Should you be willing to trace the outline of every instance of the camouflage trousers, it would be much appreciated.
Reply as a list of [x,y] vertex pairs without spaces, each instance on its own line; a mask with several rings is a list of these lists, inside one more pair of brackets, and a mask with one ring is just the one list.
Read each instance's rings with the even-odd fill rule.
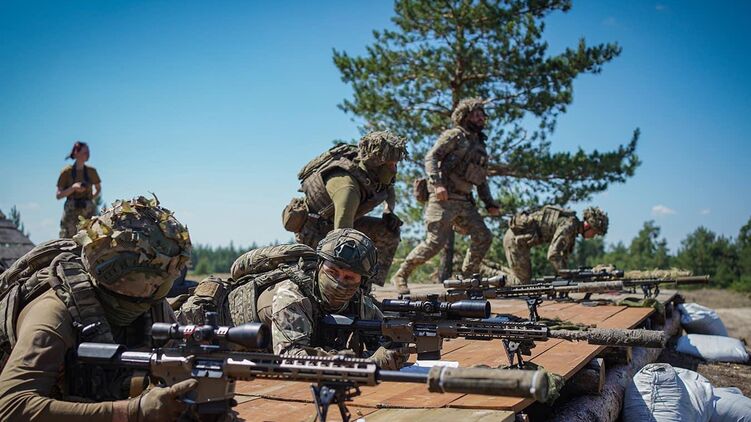
[[407,278],[416,267],[426,262],[438,253],[447,242],[451,231],[455,230],[461,234],[470,236],[470,244],[462,265],[462,273],[467,274],[478,273],[481,264],[492,243],[492,234],[485,224],[474,203],[467,200],[455,200],[437,201],[432,194],[424,213],[427,234],[426,239],[416,246],[408,255],[400,267],[398,275],[406,281]]
[[93,216],[96,211],[96,207],[93,201],[88,199],[74,199],[68,198],[64,205],[64,211],[60,223],[60,238],[70,238],[78,232],[77,226],[79,222],[79,215],[87,219]]
[[532,276],[531,260],[530,251],[531,247],[528,245],[524,236],[518,238],[509,228],[504,235],[503,243],[506,259],[512,273],[509,279],[509,284],[526,284],[530,283]]
[[[395,254],[400,241],[400,230],[394,231],[389,230],[382,218],[367,216],[363,216],[354,221],[354,229],[360,231],[373,240],[378,252],[378,258],[379,270],[377,275],[371,281],[372,283],[382,287],[384,284]],[[333,230],[333,223],[323,220],[309,219],[298,234],[296,232],[296,241],[307,245],[315,249],[318,244],[329,232]]]

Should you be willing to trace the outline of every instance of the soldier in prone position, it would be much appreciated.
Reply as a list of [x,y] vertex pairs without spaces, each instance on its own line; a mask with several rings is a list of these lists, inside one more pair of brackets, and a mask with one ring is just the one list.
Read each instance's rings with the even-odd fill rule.
[[137,397],[128,399],[130,385],[144,384],[145,379],[135,379],[131,370],[85,366],[77,362],[75,352],[81,342],[119,343],[135,348],[151,346],[147,335],[153,322],[174,322],[174,317],[165,299],[174,280],[189,261],[191,246],[188,231],[169,211],[159,206],[157,201],[140,197],[129,201],[117,201],[103,215],[89,219],[73,239],[62,239],[43,243],[26,254],[0,276],[0,307],[20,311],[3,314],[0,324],[0,358],[4,365],[0,379],[0,420],[84,421],[89,422],[175,420],[186,407],[176,398],[197,386],[197,380],[186,380],[167,388],[156,387]]
[[[305,198],[294,198],[283,212],[283,223],[286,229],[296,234],[296,240],[313,248],[333,229],[354,228],[364,233],[375,241],[379,254],[379,273],[369,279],[368,283],[383,286],[400,240],[400,227],[402,223],[395,213],[395,197],[394,186],[398,163],[406,156],[406,141],[387,131],[376,131],[365,135],[357,145],[337,145],[307,164],[298,175]],[[365,215],[383,203],[384,210],[381,218]]]
[[[370,297],[361,291],[361,286],[378,273],[378,256],[374,241],[355,229],[335,229],[319,242],[315,251],[304,245],[283,245],[253,250],[238,258],[232,268],[233,278],[227,281],[208,277],[198,285],[194,294],[181,307],[176,316],[181,323],[201,324],[206,311],[217,311],[220,316],[220,324],[235,326],[250,322],[263,322],[271,328],[274,354],[300,354],[318,356],[330,356],[340,354],[354,354],[347,347],[346,341],[335,343],[321,327],[321,320],[328,313],[338,313],[352,315],[367,319],[382,319],[383,316]],[[406,361],[408,354],[370,344],[370,358],[383,369],[399,369]],[[283,263],[285,254],[292,257]],[[338,348],[341,343],[346,347]]]
[[548,205],[539,210],[530,213],[524,212],[515,215],[509,223],[509,227],[504,236],[503,242],[506,258],[512,272],[511,284],[526,284],[530,283],[532,276],[530,253],[532,247],[543,244],[549,244],[547,258],[556,271],[567,268],[567,259],[573,250],[577,236],[581,235],[586,239],[607,233],[609,222],[607,214],[598,207],[590,207],[584,210],[582,222],[577,218],[575,212],[557,207]]
[[425,157],[425,167],[428,179],[428,203],[424,213],[427,234],[426,239],[415,247],[408,255],[391,280],[401,294],[409,294],[408,277],[418,267],[437,254],[447,242],[451,232],[455,227],[461,234],[470,234],[470,244],[462,266],[462,272],[468,276],[479,272],[480,265],[491,245],[492,235],[477,210],[471,191],[476,187],[479,197],[491,215],[499,215],[501,209],[492,197],[487,178],[488,155],[485,143],[486,136],[482,131],[485,125],[484,101],[478,98],[469,98],[461,101],[453,112],[451,117],[455,127],[445,131]]

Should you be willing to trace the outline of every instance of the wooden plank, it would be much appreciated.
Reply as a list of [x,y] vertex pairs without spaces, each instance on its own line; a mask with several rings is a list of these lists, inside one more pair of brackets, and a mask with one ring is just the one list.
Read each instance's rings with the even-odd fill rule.
[[620,312],[606,319],[602,322],[597,324],[597,328],[634,328],[640,324],[650,315],[654,312],[654,308],[627,307]]
[[[311,403],[305,403],[283,400],[258,399],[252,401],[240,404],[235,407],[235,411],[244,419],[250,421],[267,421],[271,422],[275,421],[294,422],[300,421],[313,422],[316,413],[315,406]],[[378,409],[354,407],[348,404],[348,408],[354,420],[369,415]],[[338,408],[339,407],[333,406],[328,409],[327,420],[332,421],[342,421]]]
[[452,422],[461,421],[486,422],[513,422],[515,418],[515,412],[492,410],[484,410],[478,409],[474,410],[466,409],[441,408],[437,409],[382,409],[368,415],[367,422],[388,422],[399,421],[422,422]]
[[[465,411],[469,409],[521,411],[534,400],[509,397],[493,397],[474,395],[428,393],[424,385],[401,383],[385,383],[375,387],[361,387],[362,394],[348,405],[355,416],[355,409],[374,418],[400,419],[399,415],[421,415],[429,409],[441,408]],[[313,414],[310,386],[305,383],[281,382],[269,380],[238,383],[237,390],[248,399],[237,408],[254,420],[303,420]],[[540,309],[543,317],[565,316],[572,322],[591,324],[604,328],[631,328],[642,322],[652,312],[652,308],[628,308],[617,306],[588,307],[571,302],[547,301]],[[537,343],[530,360],[555,373],[570,377],[594,357],[604,347],[553,339]],[[457,361],[464,367],[479,364],[484,364],[492,367],[508,363],[499,341],[469,341],[461,339],[453,339],[445,342],[443,360]],[[493,300],[493,312],[511,313],[527,316],[526,304],[520,300]],[[333,408],[330,416],[339,420],[337,411]],[[380,407],[392,408],[387,411],[383,410],[373,413]],[[435,415],[446,415],[439,412]]]

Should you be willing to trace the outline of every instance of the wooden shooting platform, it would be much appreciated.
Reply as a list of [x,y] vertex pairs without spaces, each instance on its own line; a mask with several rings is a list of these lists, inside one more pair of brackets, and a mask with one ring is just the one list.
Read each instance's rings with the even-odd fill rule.
[[[400,420],[441,422],[461,420],[484,421],[513,421],[516,413],[533,403],[532,399],[461,394],[444,394],[428,393],[426,385],[388,382],[375,387],[361,387],[362,394],[347,404],[354,420],[363,416],[368,421],[391,421]],[[240,403],[236,408],[241,418],[256,421],[310,421],[316,416],[309,383],[259,380],[238,383],[236,400]],[[633,328],[638,326],[653,312],[653,308],[639,308],[609,305],[587,306],[572,302],[545,301],[538,309],[541,318],[557,318],[577,323],[595,325],[600,328]],[[525,356],[525,360],[534,362],[549,371],[569,379],[607,347],[554,339],[536,343],[531,356]],[[459,362],[461,367],[483,364],[492,367],[509,364],[500,341],[472,341],[454,339],[445,341],[442,360]],[[529,314],[524,300],[491,300],[492,313],[511,314],[526,318]],[[434,284],[416,285],[411,289],[416,294],[442,291],[442,286]],[[397,297],[392,288],[386,287],[374,292],[378,299]],[[663,291],[658,298],[663,304],[672,301],[675,291]],[[334,421],[341,421],[336,405],[329,408],[328,419]],[[615,299],[640,296],[638,295],[597,295],[597,297]]]

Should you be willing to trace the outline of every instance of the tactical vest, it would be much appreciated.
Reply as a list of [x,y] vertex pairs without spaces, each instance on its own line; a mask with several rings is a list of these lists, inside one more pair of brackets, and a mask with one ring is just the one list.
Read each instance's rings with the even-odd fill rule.
[[201,281],[193,294],[181,307],[177,314],[178,319],[181,323],[200,324],[204,322],[205,312],[209,311],[218,312],[220,324],[234,326],[250,322],[259,322],[257,311],[257,300],[262,292],[285,280],[291,280],[298,285],[305,294],[313,297],[315,283],[310,274],[317,268],[318,258],[314,250],[308,246],[301,244],[288,244],[255,249],[240,256],[233,264],[231,270],[231,278],[225,281],[213,276]]
[[[34,248],[18,260],[0,276],[0,363],[4,366],[17,340],[16,325],[21,310],[29,303],[51,288],[66,307],[71,316],[77,335],[76,344],[87,342],[115,343],[113,334],[102,307],[96,295],[93,284],[80,259],[80,247],[70,239],[61,239],[42,243]],[[79,364],[75,358],[75,349],[68,351],[65,361],[65,382],[67,386],[66,396],[60,397],[69,401],[106,400],[115,400],[127,398],[133,371],[120,369],[106,369]],[[152,321],[168,321],[167,316],[162,314],[161,303],[152,308],[151,316],[141,318],[146,326],[135,324],[128,328],[129,345],[142,345],[146,342]]]
[[333,171],[339,169],[344,171],[355,178],[360,186],[361,196],[361,202],[357,210],[355,218],[364,216],[386,200],[388,196],[388,185],[383,185],[359,166],[357,159],[357,147],[353,145],[338,145],[308,163],[298,174],[301,184],[301,190],[305,195],[305,199],[309,212],[317,215],[324,220],[332,220],[334,213],[334,203],[326,190],[324,180],[326,176]]
[[560,218],[567,218],[576,217],[576,213],[574,211],[551,205],[545,205],[542,210],[538,211],[542,214],[539,220],[539,230],[543,242],[550,242],[553,238],[558,227]]
[[449,193],[470,194],[474,186],[478,186],[486,183],[487,177],[488,155],[484,143],[485,135],[481,133],[477,135],[477,139],[473,139],[470,133],[465,129],[460,127],[455,129],[458,133],[454,141],[454,147],[443,159],[441,163],[441,171],[445,174],[444,178],[447,179]]

